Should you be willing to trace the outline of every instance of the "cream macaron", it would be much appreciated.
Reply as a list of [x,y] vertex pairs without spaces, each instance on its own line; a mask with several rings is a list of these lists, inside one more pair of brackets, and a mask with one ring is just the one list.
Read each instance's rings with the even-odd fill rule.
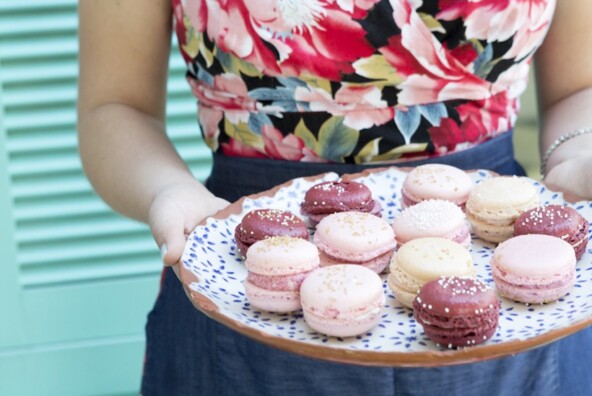
[[474,234],[483,240],[494,243],[499,243],[513,236],[514,230],[514,224],[520,214],[539,205],[540,198],[534,186],[524,178],[513,176],[498,176],[486,179],[477,184],[475,188],[471,193],[466,204],[466,215]]
[[396,299],[404,306],[412,308],[414,300],[418,292],[425,283],[443,276],[476,276],[472,257],[468,250],[461,245],[448,239],[435,237],[427,237],[414,239],[400,246],[392,258],[390,265],[390,272],[387,279],[388,286],[393,292]]

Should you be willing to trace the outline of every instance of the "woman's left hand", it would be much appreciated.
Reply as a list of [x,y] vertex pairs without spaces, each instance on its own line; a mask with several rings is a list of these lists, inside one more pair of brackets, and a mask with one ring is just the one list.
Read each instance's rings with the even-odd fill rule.
[[585,155],[579,155],[573,158],[567,159],[557,164],[549,171],[544,179],[545,185],[551,190],[563,192],[565,199],[570,202],[574,202],[580,200],[592,200],[592,153]]

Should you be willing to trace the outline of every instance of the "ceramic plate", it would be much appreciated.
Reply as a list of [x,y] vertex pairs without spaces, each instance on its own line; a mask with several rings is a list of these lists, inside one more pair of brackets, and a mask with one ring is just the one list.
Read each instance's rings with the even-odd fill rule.
[[[311,186],[321,181],[340,179],[337,174],[329,173],[313,178],[299,178],[263,193],[241,199],[213,217],[207,219],[190,234],[178,270],[183,285],[194,306],[212,318],[237,331],[256,340],[278,348],[307,356],[334,361],[383,366],[430,366],[456,364],[490,359],[530,349],[573,333],[592,323],[592,245],[578,262],[576,285],[568,295],[556,302],[543,305],[526,305],[503,299],[498,330],[488,342],[479,346],[453,350],[441,350],[425,336],[420,325],[415,321],[411,310],[403,307],[396,301],[383,276],[383,287],[387,298],[383,316],[378,326],[371,331],[359,336],[346,338],[330,337],[317,333],[307,326],[300,311],[289,314],[275,314],[258,310],[250,306],[244,294],[243,284],[247,271],[237,250],[233,236],[235,228],[245,214],[256,208],[277,208],[299,214],[299,207],[305,193]],[[368,186],[382,205],[384,218],[390,223],[400,212],[400,190],[407,171],[397,168],[387,168],[342,177],[361,182]],[[471,251],[479,278],[493,285],[489,264],[494,246],[474,237]],[[539,182],[527,178],[539,192],[543,203],[567,204],[561,195],[547,189]],[[592,202],[579,202],[571,205],[590,221],[592,217]],[[469,173],[476,182],[493,175],[486,171],[475,171]]]

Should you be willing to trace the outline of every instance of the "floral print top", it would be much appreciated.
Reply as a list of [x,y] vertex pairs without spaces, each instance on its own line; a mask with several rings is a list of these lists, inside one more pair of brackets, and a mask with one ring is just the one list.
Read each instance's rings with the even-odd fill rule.
[[300,161],[362,163],[396,162],[446,154],[468,148],[514,127],[519,104],[518,98],[525,88],[532,56],[547,32],[555,7],[555,0],[173,0],[176,33],[182,54],[188,66],[187,79],[199,103],[198,117],[205,143],[213,150],[228,155]]

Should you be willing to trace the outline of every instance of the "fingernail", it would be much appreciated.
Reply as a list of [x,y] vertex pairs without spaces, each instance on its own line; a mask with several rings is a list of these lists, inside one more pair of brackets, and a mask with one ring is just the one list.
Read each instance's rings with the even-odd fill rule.
[[160,250],[161,256],[161,258],[164,262],[164,259],[167,253],[167,246],[165,242],[161,247]]

